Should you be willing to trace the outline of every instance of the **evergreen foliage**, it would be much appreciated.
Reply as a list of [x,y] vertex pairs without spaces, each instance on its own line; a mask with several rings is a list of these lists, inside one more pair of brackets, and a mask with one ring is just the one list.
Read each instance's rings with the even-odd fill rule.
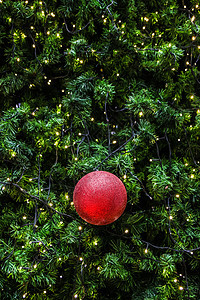
[[[127,299],[148,300],[200,299],[200,245],[200,144],[200,70],[199,66],[200,50],[200,6],[197,0],[186,1],[172,0],[165,1],[131,0],[70,0],[22,1],[0,0],[0,210],[0,298],[4,300],[25,299],[67,299],[104,300]],[[73,191],[77,181],[86,174],[96,170],[104,170],[117,175],[124,183],[129,198],[124,214],[114,223],[104,226],[94,226],[83,221],[77,214],[73,205]]]

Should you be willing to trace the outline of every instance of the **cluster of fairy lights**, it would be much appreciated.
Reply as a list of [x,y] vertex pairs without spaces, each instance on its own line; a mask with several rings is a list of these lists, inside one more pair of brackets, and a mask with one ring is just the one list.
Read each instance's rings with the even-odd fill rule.
[[[125,26],[127,25],[120,20],[119,19],[118,23],[121,27],[122,31],[121,30],[122,36],[125,32]],[[41,17],[45,17],[45,12],[46,11],[42,10],[43,3],[41,0],[39,3],[40,7],[40,11]],[[81,65],[84,64],[84,59],[80,58],[75,58],[75,61]],[[144,22],[147,24],[150,20],[150,18],[146,17],[141,17],[142,22]],[[102,14],[102,19],[104,24],[107,24],[108,19],[103,15]],[[186,67],[190,66],[190,63],[187,59],[186,64],[185,72],[189,69]],[[196,4],[195,7],[190,10],[193,11],[196,9],[198,10],[200,8],[198,4]],[[194,14],[190,20],[194,25],[196,17],[195,18]],[[56,16],[54,12],[52,12],[47,15],[54,18]],[[192,35],[194,36],[191,37],[192,42],[196,41],[197,36]],[[26,34],[22,33],[20,34],[22,38],[26,38]],[[44,63],[47,64],[49,63],[49,59],[44,59]],[[151,36],[153,39],[156,35],[157,34],[153,32]],[[19,62],[21,61],[20,57],[16,57],[16,61]],[[146,25],[142,25],[142,30],[146,30]],[[60,33],[56,33],[57,38],[61,38]],[[33,10],[37,7],[32,5],[32,6],[29,8]],[[46,34],[49,35],[51,34],[50,30],[47,30]],[[77,24],[73,24],[72,26],[75,31],[76,25]],[[92,49],[91,50],[92,54],[96,52],[96,50]],[[120,75],[117,71],[116,75],[117,79]],[[37,44],[33,43],[32,47],[35,48]],[[30,84],[29,88],[31,88],[35,85],[34,84]],[[31,26],[30,29],[34,31],[34,26]],[[118,50],[114,50],[114,53],[117,54]],[[17,36],[20,33],[15,33],[13,34]],[[158,37],[162,37],[163,36],[159,33]],[[172,47],[171,43],[170,43],[168,48]],[[27,1],[25,1],[25,5],[26,4],[30,3]],[[13,19],[9,18],[9,22],[13,21],[11,20]],[[40,35],[36,31],[36,36]],[[48,81],[48,86],[52,83]],[[170,70],[175,71],[174,67]],[[200,47],[198,44],[197,48],[200,49]],[[0,0],[0,4],[4,1]],[[184,9],[187,9],[186,5],[185,7],[184,5]],[[158,14],[157,10],[154,14]],[[62,43],[59,47],[63,47]],[[137,48],[137,45],[134,45],[135,48]],[[142,42],[142,47],[144,44],[144,42]],[[81,28],[78,29],[81,30]],[[196,64],[197,63],[193,64],[196,65]],[[70,55],[70,50],[69,53]]]

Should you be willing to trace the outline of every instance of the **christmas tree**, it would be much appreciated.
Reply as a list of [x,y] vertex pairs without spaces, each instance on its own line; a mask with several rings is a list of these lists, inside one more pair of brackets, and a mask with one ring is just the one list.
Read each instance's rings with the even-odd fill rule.
[[[200,129],[200,36],[200,6],[197,0],[156,0],[70,0],[22,1],[0,0],[0,145],[0,299],[64,299],[107,300],[128,299],[147,300],[200,299],[200,223],[200,147],[199,143]],[[127,192],[127,205],[122,215],[111,224],[100,226],[87,223],[77,214],[73,200],[73,192],[77,183],[84,175],[97,170],[115,174],[123,183]]]

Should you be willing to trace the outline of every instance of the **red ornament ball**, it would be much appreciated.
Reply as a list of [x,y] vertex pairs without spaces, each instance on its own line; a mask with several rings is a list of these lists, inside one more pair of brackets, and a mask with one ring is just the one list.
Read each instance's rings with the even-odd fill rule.
[[106,225],[112,223],[120,217],[124,211],[127,203],[127,193],[124,185],[120,179],[116,176],[111,173],[104,171],[94,171],[86,175],[79,180],[75,187],[73,195],[73,201],[77,212],[82,219],[91,224],[96,225]]

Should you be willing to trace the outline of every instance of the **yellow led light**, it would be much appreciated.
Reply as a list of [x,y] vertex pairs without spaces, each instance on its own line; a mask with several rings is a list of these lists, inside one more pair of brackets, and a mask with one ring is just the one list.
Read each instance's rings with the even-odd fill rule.
[[184,288],[181,286],[179,286],[179,290],[183,290]]
[[130,231],[127,229],[126,228],[125,233],[128,233]]
[[26,219],[28,217],[24,216],[23,215],[23,219]]
[[128,177],[125,175],[122,177],[125,179]]
[[143,112],[141,112],[143,111],[139,112],[139,117],[142,117],[143,116]]
[[80,63],[83,64],[83,60],[80,60]]
[[78,295],[76,294],[75,293],[74,298],[78,298]]
[[54,17],[55,17],[55,15],[52,11],[51,16]]
[[75,161],[79,160],[77,159],[79,158],[75,157]]
[[37,268],[37,264],[36,265],[35,263],[34,268]]
[[170,215],[169,218],[171,220],[174,218]]
[[48,291],[44,290],[44,294],[46,294],[46,292]]
[[79,132],[78,135],[81,136],[83,134]]
[[192,38],[193,42],[196,38],[196,36],[193,36]]
[[144,249],[146,250],[143,252],[148,253],[148,249]]
[[20,60],[20,58],[15,59],[19,62]]
[[194,178],[194,174],[190,174],[192,175],[189,177]]
[[188,166],[188,163],[185,163],[185,166]]
[[59,258],[59,261],[61,261],[61,258]]
[[52,207],[53,205],[53,203],[49,203],[49,206]]
[[60,35],[61,34],[57,33],[57,37],[60,37]]
[[177,281],[177,279],[174,279],[175,284]]
[[23,298],[26,298],[27,293],[26,292],[23,296]]
[[7,181],[10,181],[10,178],[7,178]]
[[193,99],[194,99],[194,95],[191,95],[190,98]]
[[106,23],[107,21],[107,19],[104,19],[103,22]]
[[65,145],[65,149],[69,148],[67,147],[69,146]]
[[94,121],[94,118],[91,118],[91,121]]
[[78,259],[81,261],[83,261],[83,258],[81,257]]
[[44,11],[41,11],[42,15],[46,14],[44,12]]
[[143,31],[146,27],[144,26],[142,27]]
[[118,142],[115,140],[111,143],[116,144]]
[[51,34],[50,33],[50,31],[47,31],[47,35]]
[[36,47],[34,43],[32,46],[34,49]]
[[56,132],[56,135],[59,135],[59,132]]
[[191,19],[191,23],[192,22],[195,20],[195,16],[194,15]]
[[181,196],[178,194],[176,194],[176,197],[179,198]]
[[197,113],[200,113],[200,109],[199,110],[198,108]]
[[82,230],[82,226],[79,226],[78,229],[80,232]]
[[3,185],[2,190],[5,190],[5,186],[4,187]]

